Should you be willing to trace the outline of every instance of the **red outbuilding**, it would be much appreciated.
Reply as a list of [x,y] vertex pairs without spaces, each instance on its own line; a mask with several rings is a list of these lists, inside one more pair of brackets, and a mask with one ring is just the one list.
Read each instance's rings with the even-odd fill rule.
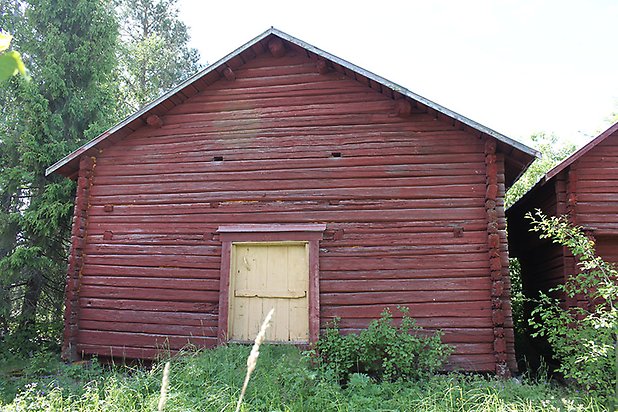
[[47,173],[58,173],[78,181],[66,295],[65,357],[72,358],[90,354],[132,358],[152,358],[161,350],[178,350],[189,343],[200,347],[252,339],[263,316],[273,306],[275,319],[267,339],[275,342],[312,343],[331,320],[338,317],[343,331],[359,331],[387,307],[407,306],[421,327],[444,330],[443,341],[456,347],[448,368],[505,373],[515,368],[503,195],[534,158],[536,151],[369,72],[277,30],[271,28],[49,168]]
[[[566,215],[570,222],[583,228],[595,241],[597,253],[610,262],[618,263],[618,122],[552,169],[523,197],[507,210],[509,242],[512,256],[520,259],[523,291],[529,297],[536,298],[541,290],[545,292],[559,284],[563,284],[568,276],[577,273],[577,263],[570,251],[547,240],[540,240],[537,232],[529,232],[531,225],[525,215],[538,209],[550,216]],[[585,304],[581,302],[566,302],[570,305]]]

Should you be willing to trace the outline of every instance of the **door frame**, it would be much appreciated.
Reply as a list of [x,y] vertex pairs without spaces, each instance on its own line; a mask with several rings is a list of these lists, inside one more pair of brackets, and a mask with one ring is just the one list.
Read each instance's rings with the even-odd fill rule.
[[308,305],[309,327],[309,343],[314,343],[318,341],[320,324],[319,313],[319,241],[323,238],[323,234],[326,228],[326,224],[241,224],[220,226],[217,231],[219,233],[222,244],[218,326],[217,341],[219,345],[228,342],[228,327],[231,259],[232,245],[236,242],[270,242],[303,241],[308,243],[309,275]]

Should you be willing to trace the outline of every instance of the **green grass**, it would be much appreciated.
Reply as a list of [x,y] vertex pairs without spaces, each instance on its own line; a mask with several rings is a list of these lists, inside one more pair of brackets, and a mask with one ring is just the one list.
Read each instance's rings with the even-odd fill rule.
[[[437,376],[422,382],[375,383],[365,375],[353,375],[348,386],[344,388],[326,376],[318,376],[298,350],[292,347],[263,346],[256,370],[252,377],[242,410],[247,411],[521,411],[600,411],[605,410],[597,401],[584,395],[542,382],[518,383],[512,380],[504,381],[475,375],[451,374]],[[164,362],[154,364],[151,368],[122,366],[104,367],[95,362],[89,365],[65,365],[49,354],[40,354],[19,365],[16,359],[0,361],[0,411],[153,411],[157,409]],[[170,388],[165,411],[233,411],[244,378],[246,358],[251,347],[241,346],[229,346],[171,359]]]

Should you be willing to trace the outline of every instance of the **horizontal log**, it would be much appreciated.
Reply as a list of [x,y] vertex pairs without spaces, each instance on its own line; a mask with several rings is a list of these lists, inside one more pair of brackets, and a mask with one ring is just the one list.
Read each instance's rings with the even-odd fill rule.
[[215,322],[198,326],[175,325],[169,324],[135,323],[96,321],[82,319],[79,323],[80,330],[105,331],[115,332],[138,333],[164,335],[189,336],[215,338],[217,337],[217,323]]
[[85,321],[117,322],[128,323],[142,323],[168,325],[178,325],[196,327],[208,327],[217,323],[219,315],[211,313],[200,313],[173,311],[158,311],[136,310],[109,309],[81,307],[80,312],[80,320]]
[[300,216],[299,213],[282,211],[264,212],[258,214],[247,211],[247,213],[209,214],[207,218],[203,214],[139,215],[124,216],[114,215],[93,215],[89,217],[90,225],[121,223],[157,223],[163,225],[168,224],[206,222],[213,224],[264,223],[303,223],[326,222],[389,221],[421,221],[426,219],[447,221],[480,219],[485,210],[479,208],[461,208],[457,209],[431,209],[357,210],[353,213],[346,210],[307,211]]
[[482,272],[488,269],[488,261],[486,253],[474,254],[476,255],[462,254],[455,254],[435,255],[428,259],[422,257],[412,258],[401,258],[397,259],[385,258],[350,259],[349,257],[338,257],[320,256],[320,270],[334,271],[343,270],[347,271],[360,270],[372,270],[395,269],[409,270],[432,269],[449,269],[453,271],[457,271],[461,269],[476,269]]
[[183,246],[171,245],[144,245],[126,244],[118,245],[114,244],[102,243],[107,241],[99,238],[99,242],[87,244],[85,250],[88,255],[96,255],[115,254],[119,255],[128,254],[139,254],[155,256],[158,255],[172,255],[195,256],[221,256],[221,249],[220,245],[216,246],[194,245]]
[[220,266],[220,257],[204,256],[168,255],[162,256],[158,256],[130,254],[116,255],[107,254],[105,255],[87,255],[85,261],[86,265],[92,265],[133,266],[143,267],[147,265],[155,267],[161,267],[191,269],[218,269]]
[[[577,201],[577,209],[578,215],[591,215],[600,214],[605,215],[609,214],[618,210],[618,201],[614,202],[589,202]],[[618,188],[616,191],[618,192]]]
[[257,95],[270,96],[310,95],[317,94],[325,90],[337,90],[339,94],[348,92],[359,91],[367,91],[366,87],[345,78],[330,76],[323,77],[317,73],[308,76],[303,74],[292,78],[288,77],[286,82],[274,82],[274,84],[262,85],[254,81],[254,84],[250,83],[253,79],[245,79],[244,83],[239,82],[227,87],[221,83],[215,83],[201,93],[201,96],[210,100],[216,100],[223,96],[253,96]]
[[[128,157],[121,158],[113,157],[108,158],[99,157],[97,175],[108,174],[137,174],[181,172],[213,172],[242,169],[246,170],[259,169],[293,169],[303,167],[313,167],[327,161],[326,166],[341,168],[351,163],[392,164],[392,160],[387,163],[377,161],[383,156],[403,156],[414,157],[410,164],[425,164],[428,169],[433,168],[435,164],[444,163],[454,164],[467,163],[472,165],[469,169],[474,169],[482,161],[482,157],[473,151],[462,153],[418,153],[419,149],[412,149],[400,148],[396,143],[388,146],[379,148],[363,147],[342,147],[338,145],[332,145],[321,150],[315,149],[302,151],[296,150],[283,151],[263,149],[247,151],[232,149],[226,151],[220,150],[213,150],[206,153],[200,152],[191,155],[183,154],[164,156],[143,156],[139,153],[131,156],[127,151]],[[335,159],[331,158],[331,152],[342,152],[342,157]],[[213,162],[215,156],[223,157],[221,161]],[[137,157],[141,158],[139,164],[132,160]],[[374,158],[373,163],[365,159],[370,156]]]
[[460,153],[465,154],[478,153],[480,147],[469,143],[468,136],[457,130],[437,130],[432,123],[432,129],[425,131],[407,132],[398,130],[378,132],[373,130],[361,131],[343,130],[338,134],[329,129],[329,133],[310,131],[303,133],[299,130],[287,132],[259,131],[259,134],[235,132],[224,133],[204,132],[200,133],[179,131],[142,138],[135,137],[125,140],[123,144],[112,146],[104,152],[103,164],[107,166],[114,160],[118,164],[130,164],[131,157],[138,156],[150,163],[180,161],[200,161],[199,156],[206,156],[210,154],[234,155],[236,151],[242,151],[245,157],[254,157],[256,151],[263,153],[269,151],[273,154],[268,158],[282,158],[285,153],[304,153],[306,158],[308,153],[321,153],[338,149],[353,154],[363,149],[375,148],[378,154],[382,151],[398,148],[401,154],[415,154],[420,155]]
[[182,312],[203,313],[210,314],[215,313],[218,306],[218,300],[211,302],[171,302],[152,300],[109,299],[99,298],[80,298],[79,301],[80,308],[95,308],[119,310],[152,311],[171,312],[175,311]]
[[[402,247],[422,245],[426,246],[451,244],[455,247],[465,244],[484,244],[486,240],[486,233],[478,231],[465,231],[461,237],[454,237],[454,229],[456,225],[443,225],[437,227],[443,231],[424,232],[411,230],[407,232],[403,230],[399,233],[380,232],[372,233],[361,233],[349,231],[342,228],[332,227],[327,230],[343,230],[344,236],[339,239],[331,239],[327,236],[326,240],[320,241],[321,247],[329,250],[340,247],[369,246],[383,246],[397,244]],[[109,246],[114,245],[119,247],[144,245],[149,246],[159,245],[166,246],[220,246],[220,242],[213,240],[213,233],[216,229],[201,228],[200,234],[191,234],[133,233],[130,228],[116,226],[111,239],[103,239],[103,233],[90,231],[86,239],[87,246],[96,246],[102,245]],[[159,228],[160,232],[167,229]]]
[[[138,129],[133,135],[138,136],[159,136],[179,132],[210,132],[222,128],[240,131],[249,129],[259,124],[260,129],[318,126],[325,127],[339,125],[363,125],[372,124],[376,125],[408,122],[406,128],[415,131],[423,131],[428,129],[427,125],[416,124],[408,120],[404,120],[386,113],[337,114],[333,115],[329,113],[317,114],[313,113],[291,117],[257,117],[242,119],[227,119],[214,122],[205,120],[188,123],[165,126],[158,129]],[[442,124],[437,124],[436,130],[452,130],[452,128]]]
[[165,233],[133,233],[126,230],[120,232],[112,230],[112,239],[103,239],[103,233],[96,233],[88,232],[86,238],[86,244],[91,245],[109,244],[118,245],[158,245],[181,246],[200,246],[204,245],[211,246],[215,245],[207,231],[201,230],[197,233],[175,233],[171,234]]
[[436,186],[451,186],[466,185],[470,193],[479,193],[484,178],[472,175],[460,176],[416,177],[392,177],[359,179],[353,176],[347,177],[343,175],[335,179],[314,179],[276,180],[276,176],[263,180],[252,180],[248,182],[234,180],[223,182],[195,181],[169,182],[164,184],[144,183],[96,185],[91,188],[91,196],[121,195],[127,194],[170,193],[185,193],[211,191],[231,191],[244,190],[261,191],[297,189],[301,187],[307,190],[334,188],[384,188],[384,192],[390,188],[413,187],[430,191]]
[[178,350],[189,345],[204,346],[212,345],[216,338],[210,337],[184,336],[155,334],[103,331],[87,330],[79,329],[77,340],[78,344],[121,346],[133,346],[160,349],[166,349],[166,348]]
[[[294,169],[231,171],[212,170],[201,172],[187,172],[180,174],[159,174],[143,175],[122,174],[122,167],[113,168],[114,175],[97,175],[94,179],[94,185],[107,185],[138,184],[191,181],[204,181],[217,182],[262,180],[266,179],[277,180],[329,179],[338,179],[346,176],[357,178],[425,177],[441,178],[440,177],[478,175],[480,167],[476,168],[471,165],[452,164],[450,168],[438,167],[434,168],[409,165],[340,166],[334,159],[320,167]],[[342,171],[346,173],[342,176]]]
[[81,285],[103,286],[125,288],[133,287],[144,288],[151,288],[156,289],[152,292],[157,294],[156,290],[162,288],[169,290],[188,290],[197,292],[200,291],[219,291],[220,283],[219,279],[189,279],[183,278],[139,277],[127,270],[124,276],[106,276],[98,275],[94,276],[88,275],[83,275],[81,279]]
[[[328,222],[328,229],[343,229],[345,234],[352,233],[365,234],[400,233],[410,239],[421,233],[430,234],[451,231],[457,227],[464,227],[464,231],[485,231],[487,226],[487,219],[463,220],[455,220],[448,222],[428,219],[423,221],[401,221],[391,222],[387,221],[377,222],[368,221],[362,222]],[[178,224],[171,226],[163,226],[154,224],[134,223],[115,224],[109,223],[104,228],[88,225],[88,235],[99,236],[109,229],[115,233],[154,235],[163,234],[200,234],[209,237],[218,229],[219,225],[215,223],[200,222]]]
[[[127,265],[115,265],[102,259],[100,264],[95,264],[86,257],[82,273],[84,277],[90,276],[94,277],[99,276],[138,276],[158,278],[177,278],[206,279],[215,280],[219,278],[220,274],[220,268],[218,264],[215,268],[181,268],[153,266],[144,266],[151,263],[143,259],[136,260]],[[136,265],[141,262],[143,266]]]
[[96,176],[111,175],[137,175],[181,173],[198,173],[237,172],[290,170],[312,168],[366,166],[396,166],[416,171],[422,169],[434,171],[439,175],[452,168],[462,168],[470,167],[472,172],[478,170],[479,165],[475,161],[477,156],[435,155],[415,155],[397,154],[390,156],[378,157],[371,155],[349,157],[347,156],[338,159],[326,158],[323,152],[320,157],[301,159],[297,159],[293,162],[264,159],[227,161],[216,163],[209,159],[202,159],[201,161],[168,163],[158,161],[152,164],[131,162],[123,166],[111,159],[105,165],[106,159],[98,157]]
[[[421,317],[411,314],[417,325],[430,330],[442,330],[447,331],[452,328],[461,329],[490,329],[493,335],[493,324],[490,316],[476,317],[451,317],[447,316],[439,317]],[[339,323],[341,329],[362,329],[366,328],[370,321],[376,319],[378,316],[371,317],[369,316],[364,318],[360,317],[354,318],[340,318]],[[326,328],[331,324],[334,317],[321,316],[320,320],[322,328]],[[396,310],[390,304],[395,320],[398,315]]]
[[160,131],[151,131],[143,136],[134,134],[104,151],[104,165],[108,157],[122,157],[124,152],[120,149],[156,154],[155,147],[161,147],[161,154],[209,150],[213,148],[224,149],[232,147],[241,149],[261,147],[275,149],[280,147],[287,148],[294,147],[294,142],[307,150],[312,146],[307,143],[314,141],[316,145],[330,147],[344,145],[356,146],[371,143],[381,143],[387,146],[397,142],[408,143],[417,148],[416,153],[436,151],[436,146],[451,145],[463,148],[468,152],[471,148],[475,152],[482,151],[482,146],[475,141],[471,141],[466,133],[436,122],[430,117],[423,115],[415,115],[413,124],[385,123],[380,125],[370,124],[348,125],[333,125],[327,128],[308,125],[292,127],[263,128],[258,122],[243,130],[225,129],[216,130],[194,129],[167,129]]
[[489,343],[458,343],[451,343],[450,345],[454,350],[453,355],[493,355],[494,353],[493,342]]
[[486,295],[491,287],[491,281],[488,275],[485,277],[443,278],[419,279],[378,279],[352,280],[341,281],[337,279],[333,280],[320,280],[320,292],[323,294],[327,293],[366,292],[392,292],[399,291],[418,292],[422,291],[427,292],[454,291],[457,293],[464,291],[481,291]]
[[269,107],[253,107],[246,109],[236,109],[232,111],[204,111],[180,114],[165,114],[164,119],[166,128],[171,129],[183,126],[188,123],[213,122],[232,120],[245,120],[258,119],[262,121],[270,119],[281,119],[288,118],[292,119],[299,116],[313,117],[322,116],[358,114],[380,114],[392,110],[393,104],[390,100],[374,98],[359,102],[335,103],[331,102],[316,104],[308,100],[298,105],[288,104],[283,111],[281,106]]
[[[438,302],[424,303],[415,303],[409,302],[401,304],[410,308],[410,314],[414,319],[429,317],[459,317],[463,318],[472,317],[480,317],[491,316],[491,303],[488,299],[486,302],[459,302],[455,303],[451,302],[447,303]],[[360,318],[378,318],[384,309],[384,305],[366,305],[344,306],[328,306],[322,305],[320,309],[320,315],[329,318],[339,317],[342,318],[351,318],[355,317]]]
[[149,287],[145,288],[141,287],[130,287],[106,286],[86,284],[82,284],[80,288],[80,297],[85,298],[102,298],[109,299],[113,298],[120,299],[138,300],[165,301],[166,303],[181,302],[188,302],[192,303],[199,302],[216,302],[219,298],[219,290],[215,291],[193,290]]
[[402,279],[406,280],[413,279],[424,279],[432,281],[436,279],[451,278],[457,279],[479,277],[490,277],[487,268],[482,269],[474,268],[470,269],[458,268],[456,271],[451,268],[441,268],[415,269],[411,268],[399,269],[388,269],[382,268],[378,269],[356,270],[351,270],[344,268],[336,268],[336,270],[328,270],[328,268],[320,267],[320,281],[326,281],[331,280],[343,283],[356,280],[363,281],[368,281],[392,279],[397,280]]
[[[399,125],[386,115],[380,114],[350,114],[348,115],[330,116],[326,115],[316,116],[299,116],[292,118],[231,120],[212,122],[200,122],[181,125],[174,125],[173,128],[150,129],[147,134],[137,135],[131,135],[131,137],[158,139],[162,137],[168,139],[172,136],[185,137],[212,136],[218,139],[228,136],[235,138],[241,137],[245,139],[249,137],[261,138],[271,136],[284,135],[296,137],[303,144],[303,138],[327,129],[336,141],[339,137],[348,135],[358,129],[357,133],[361,134],[363,129],[372,131],[386,129],[386,132],[392,131],[412,135],[427,133],[439,134],[443,132],[453,132],[453,127],[440,122],[437,123],[419,115],[419,119],[413,119]],[[335,130],[339,130],[344,134],[336,135]],[[428,147],[427,143],[418,145],[420,147]],[[387,146],[382,151],[393,150]],[[243,153],[239,150],[238,157],[242,157]],[[336,121],[337,117],[342,118],[341,122]]]
[[[162,349],[131,347],[120,345],[116,346],[112,345],[103,345],[77,344],[77,352],[81,355],[93,355],[105,357],[110,357],[114,359],[152,359],[165,358],[178,354],[177,350]],[[215,346],[216,342],[211,345]]]
[[[241,191],[206,191],[187,193],[171,193],[129,194],[123,195],[111,194],[107,196],[92,196],[93,202],[104,205],[109,204],[165,204],[211,202],[217,202],[217,206],[229,202],[231,206],[236,202],[265,202],[278,201],[323,202],[348,198],[361,200],[392,199],[396,200],[421,199],[439,199],[444,200],[443,205],[447,208],[452,199],[478,199],[478,191],[481,187],[476,185],[471,188],[467,185],[439,185],[441,186],[423,187],[359,188],[296,189],[264,191],[253,191],[248,189]],[[431,216],[426,216],[426,220],[431,220]]]
[[171,115],[228,111],[247,110],[255,108],[282,107],[289,105],[295,106],[306,102],[312,104],[336,103],[340,104],[349,103],[357,103],[376,99],[375,92],[366,90],[351,90],[341,94],[315,95],[310,97],[304,96],[292,97],[288,96],[284,97],[271,97],[265,96],[258,98],[252,98],[222,99],[220,95],[218,99],[211,97],[198,96],[168,111],[166,115]]
[[[429,245],[419,244],[400,244],[396,246],[388,245],[387,241],[380,245],[367,245],[361,241],[347,247],[340,244],[335,240],[333,246],[327,248],[327,242],[322,243],[322,249],[331,257],[350,257],[365,258],[374,257],[378,258],[389,257],[395,258],[399,257],[428,256],[454,253],[459,254],[472,254],[487,251],[487,246],[479,242],[473,243],[449,244],[448,240],[440,244]],[[91,256],[104,255],[133,255],[156,256],[170,256],[181,255],[185,256],[216,257],[221,256],[221,246],[215,246],[138,245],[130,244],[110,244],[105,240],[98,240],[105,243],[89,243],[85,249],[87,254]],[[411,241],[405,237],[403,241]]]
[[462,355],[454,354],[449,357],[448,362],[444,369],[448,370],[474,371],[481,372],[485,371],[488,372],[495,372],[495,367],[496,363],[494,353],[490,354],[484,354],[474,355],[468,354]]
[[375,246],[370,246],[360,242],[350,247],[346,247],[337,243],[334,247],[329,248],[327,253],[329,257],[348,257],[367,258],[371,257],[380,258],[392,258],[420,256],[426,256],[450,254],[472,254],[482,252],[487,252],[487,246],[479,243],[463,244],[456,245],[445,242],[440,245],[407,244],[395,246],[385,246],[381,245]]
[[410,302],[418,303],[429,302],[446,302],[481,301],[490,299],[490,293],[486,290],[443,290],[421,291],[410,290],[406,291],[398,290],[385,293],[381,291],[377,292],[366,292],[360,289],[350,289],[350,291],[338,293],[326,293],[321,290],[320,297],[320,303],[323,305],[335,306],[358,305],[371,305],[376,304],[387,305],[402,304]]
[[[422,165],[372,164],[362,166],[356,165],[362,162],[362,158],[343,158],[334,159],[324,157],[312,160],[310,165],[306,160],[307,167],[298,168],[297,163],[284,165],[278,169],[252,169],[251,165],[247,165],[247,170],[221,170],[222,164],[217,166],[217,171],[207,163],[210,159],[201,158],[204,162],[204,170],[198,171],[187,171],[181,175],[174,173],[132,174],[133,170],[126,170],[123,164],[110,164],[102,168],[100,172],[94,178],[94,185],[104,184],[141,183],[194,181],[198,180],[215,182],[263,180],[275,177],[279,180],[314,179],[330,179],[339,178],[343,167],[346,175],[358,178],[381,177],[429,177],[477,175],[481,173],[481,165],[456,163],[446,165]],[[324,152],[340,151],[340,147],[335,147]],[[127,161],[126,165],[135,165]]]
[[119,204],[115,205],[113,214],[107,211],[105,205],[92,205],[88,216],[104,216],[175,215],[219,215],[226,214],[294,212],[301,214],[308,212],[333,211],[348,211],[352,213],[363,210],[389,210],[412,209],[432,210],[438,212],[442,210],[455,208],[468,210],[472,209],[483,210],[483,202],[481,198],[469,199],[387,199],[341,200],[335,199],[305,200],[307,201],[291,200],[287,201],[281,200],[232,200],[196,203],[158,204],[135,204],[131,205]]

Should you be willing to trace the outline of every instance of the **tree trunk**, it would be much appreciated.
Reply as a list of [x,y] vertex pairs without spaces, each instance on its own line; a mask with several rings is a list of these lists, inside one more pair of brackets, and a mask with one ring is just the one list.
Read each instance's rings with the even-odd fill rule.
[[43,277],[39,272],[34,272],[26,284],[26,289],[23,300],[19,326],[19,331],[24,332],[35,324],[37,309],[41,294]]

